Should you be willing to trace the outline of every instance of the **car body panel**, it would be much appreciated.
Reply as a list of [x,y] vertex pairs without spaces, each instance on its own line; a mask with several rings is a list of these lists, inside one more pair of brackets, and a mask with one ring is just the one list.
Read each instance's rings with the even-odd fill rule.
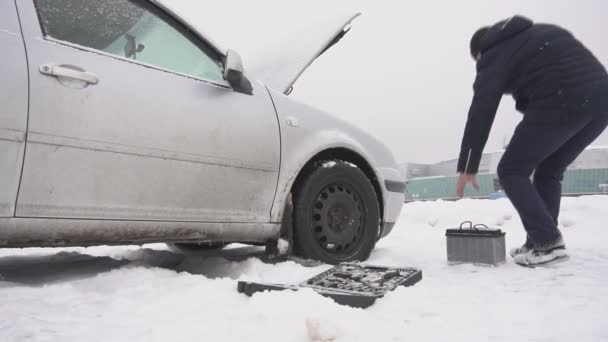
[[0,1],[0,45],[2,53],[2,61],[0,65],[0,101],[2,108],[0,116],[0,217],[12,217],[14,213],[22,166],[27,125],[28,87],[27,60],[19,23],[14,1]]
[[[376,139],[344,121],[284,95],[303,71],[341,35],[358,14],[350,14],[317,31],[327,33],[311,35],[292,56],[277,56],[278,64],[259,74],[247,72],[247,76],[266,75],[266,84],[253,81],[254,97],[234,92],[227,83],[200,79],[43,36],[32,0],[16,0],[22,23],[23,38],[14,30],[3,30],[0,21],[0,44],[17,44],[21,39],[21,55],[16,48],[10,62],[22,76],[17,82],[1,82],[0,86],[12,90],[15,110],[0,119],[10,123],[8,131],[0,124],[0,147],[5,141],[18,145],[9,152],[1,149],[0,173],[8,169],[15,176],[23,174],[22,179],[10,180],[8,201],[0,195],[0,204],[13,202],[19,188],[16,210],[0,211],[0,247],[59,246],[164,242],[220,241],[261,243],[278,239],[287,201],[296,178],[311,158],[328,149],[347,149],[361,156],[372,166],[383,204],[383,227],[393,227],[403,204],[403,193],[393,191],[402,180],[392,153]],[[43,64],[66,65],[94,73],[100,81],[95,85],[70,84],[41,73],[39,69]],[[193,27],[176,18],[217,50],[224,51]],[[23,42],[29,55],[29,130],[27,106],[28,73]],[[171,14],[176,14],[155,0],[150,0]],[[26,138],[27,144],[23,171],[21,167]],[[11,8],[5,1],[0,9]]]
[[0,218],[0,247],[20,248],[25,247],[51,247],[135,244],[167,242],[234,241],[252,243],[262,243],[275,238],[279,235],[280,224],[258,223],[232,223],[174,222],[123,220],[117,221],[107,220],[40,218]]
[[295,34],[291,34],[284,40],[279,41],[275,48],[264,47],[264,60],[262,64],[252,66],[248,74],[263,82],[267,86],[281,93],[286,94],[301,75],[318,57],[339,40],[343,35],[347,33],[351,24],[361,13],[346,12],[346,13],[316,23]]
[[300,171],[314,156],[326,150],[337,148],[344,148],[356,153],[365,158],[372,167],[382,191],[384,207],[383,222],[396,222],[404,201],[404,193],[389,192],[385,185],[386,180],[400,182],[404,181],[398,170],[397,164],[391,151],[380,141],[356,127],[335,117],[309,105],[299,102],[276,91],[269,89],[275,105],[281,128],[281,138],[282,160],[277,192],[271,215],[273,222],[280,222],[282,217],[287,198]]
[[[43,37],[32,0],[22,0],[19,4],[28,56],[31,79],[28,142],[20,193],[16,213],[20,217],[219,222],[269,222],[269,214],[276,187],[280,158],[278,125],[272,102],[263,86],[255,83],[254,96],[241,95],[226,87],[78,46]],[[95,74],[99,79],[98,84],[82,87],[65,84],[38,71],[40,66],[51,63],[76,67]]]

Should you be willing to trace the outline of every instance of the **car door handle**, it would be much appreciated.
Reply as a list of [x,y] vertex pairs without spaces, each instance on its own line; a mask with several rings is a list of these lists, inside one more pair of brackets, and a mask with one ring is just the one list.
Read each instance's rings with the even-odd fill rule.
[[42,64],[39,69],[41,73],[49,76],[56,77],[64,77],[83,81],[89,84],[98,84],[98,77],[94,74],[90,72],[81,71],[71,68],[64,66],[53,64]]

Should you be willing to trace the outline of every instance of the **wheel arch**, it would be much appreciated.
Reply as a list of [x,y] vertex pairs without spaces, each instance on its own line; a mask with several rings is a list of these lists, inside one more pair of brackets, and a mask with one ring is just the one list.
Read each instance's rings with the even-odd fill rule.
[[[289,196],[302,186],[303,181],[314,169],[315,165],[319,162],[329,160],[339,160],[353,164],[363,171],[372,184],[377,196],[381,219],[384,223],[384,200],[381,186],[377,175],[370,163],[360,154],[350,149],[341,147],[327,148],[313,156],[300,170],[295,178],[287,195]],[[289,205],[289,201],[287,201],[287,205]]]

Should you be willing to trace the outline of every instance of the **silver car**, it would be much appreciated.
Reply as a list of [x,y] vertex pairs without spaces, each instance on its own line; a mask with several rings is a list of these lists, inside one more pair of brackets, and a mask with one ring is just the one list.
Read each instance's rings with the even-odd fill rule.
[[150,0],[0,0],[0,106],[0,247],[81,246],[165,242],[182,249],[207,249],[233,242],[274,245],[282,238],[290,242],[296,255],[332,263],[367,259],[377,240],[390,232],[402,209],[404,185],[392,153],[374,138],[335,117],[287,97],[294,82],[309,65],[348,31],[349,24],[358,14],[343,17],[322,34],[312,35],[289,51],[298,53],[296,58],[284,57],[250,73],[244,71],[240,56],[232,50],[224,50],[161,3]]

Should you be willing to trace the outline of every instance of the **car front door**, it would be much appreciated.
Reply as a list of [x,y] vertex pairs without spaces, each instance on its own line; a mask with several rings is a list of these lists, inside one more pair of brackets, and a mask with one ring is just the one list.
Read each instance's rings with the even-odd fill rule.
[[16,212],[19,217],[225,222],[268,222],[279,169],[280,145],[277,118],[269,95],[261,85],[255,83],[253,96],[234,92],[223,79],[223,53],[154,3],[146,0],[105,0],[95,1],[73,0],[17,0],[27,50],[30,78],[30,100],[29,123],[23,176]]
[[27,65],[21,32],[14,1],[0,1],[0,51],[2,58],[0,65],[0,217],[13,217],[23,159],[27,121],[27,101],[28,97],[27,76]]

